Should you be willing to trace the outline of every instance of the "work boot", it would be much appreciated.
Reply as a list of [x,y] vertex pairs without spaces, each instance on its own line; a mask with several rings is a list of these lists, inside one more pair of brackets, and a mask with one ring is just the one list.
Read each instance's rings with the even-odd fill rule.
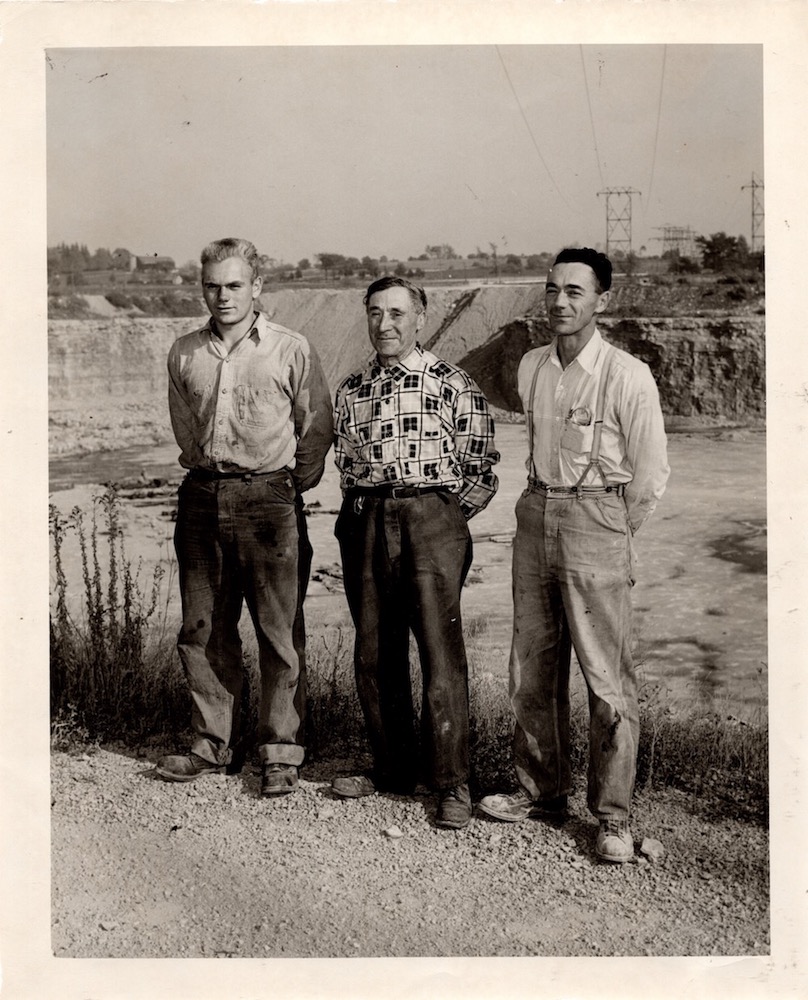
[[225,766],[213,763],[192,752],[186,755],[168,755],[160,758],[156,766],[156,772],[163,780],[178,782],[189,782],[207,774],[223,774],[226,770]]
[[438,826],[451,829],[461,829],[469,824],[471,817],[471,799],[468,784],[462,784],[439,792],[438,808],[435,821]]
[[557,821],[566,820],[568,800],[566,795],[549,798],[533,799],[520,787],[516,792],[509,794],[498,794],[486,796],[479,803],[480,810],[493,818],[506,822],[520,822],[530,818],[542,818]]
[[262,772],[261,795],[266,796],[288,794],[297,790],[299,783],[297,766],[278,762],[265,762],[262,766]]
[[605,819],[600,821],[600,826],[596,844],[596,855],[603,860],[615,863],[624,863],[630,861],[634,856],[634,847],[632,835],[627,821],[623,820]]

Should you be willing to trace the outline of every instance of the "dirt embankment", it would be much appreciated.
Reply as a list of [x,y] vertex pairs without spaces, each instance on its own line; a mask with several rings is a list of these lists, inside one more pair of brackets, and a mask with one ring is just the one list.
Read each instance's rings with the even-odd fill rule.
[[[119,316],[49,321],[50,452],[56,456],[168,441],[170,433],[167,415],[165,361],[171,342],[200,323],[201,319]],[[672,318],[635,317],[627,319],[605,317],[602,325],[613,341],[648,362],[656,376],[667,418],[716,423],[761,422],[765,404],[765,325],[763,317],[747,307],[744,312]],[[515,390],[516,367],[524,351],[548,340],[541,312],[542,284],[430,288],[430,310],[421,341],[437,354],[466,368],[478,381],[495,406],[508,412],[520,409]],[[275,321],[306,334],[319,353],[332,388],[367,358],[369,352],[361,290],[283,289],[263,297],[262,303]]]

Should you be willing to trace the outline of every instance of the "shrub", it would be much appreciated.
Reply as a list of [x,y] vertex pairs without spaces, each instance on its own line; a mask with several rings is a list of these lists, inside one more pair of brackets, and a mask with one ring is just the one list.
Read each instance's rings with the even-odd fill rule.
[[110,291],[105,296],[106,300],[112,305],[117,308],[128,309],[132,307],[133,303],[131,298],[125,294],[119,291]]
[[[63,733],[73,727],[96,739],[158,731],[176,723],[178,715],[187,714],[187,700],[176,664],[165,669],[171,658],[171,645],[166,637],[165,614],[159,619],[160,591],[165,570],[158,566],[147,589],[140,584],[139,572],[126,557],[118,496],[114,488],[95,498],[88,527],[83,510],[75,507],[68,519],[50,506],[50,530],[54,560],[55,604],[50,617],[51,722]],[[76,622],[68,611],[67,581],[62,564],[62,550],[68,530],[76,533],[80,549],[83,585],[82,617]],[[99,550],[99,508],[105,521],[107,556],[105,568]]]
[[[126,556],[117,492],[110,489],[94,500],[89,525],[78,507],[66,519],[51,505],[50,520],[54,585],[50,621],[51,663],[51,729],[54,746],[73,739],[135,742],[169,733],[184,740],[190,736],[190,702],[175,648],[176,623],[169,623],[160,588],[173,582],[159,567],[146,588]],[[676,786],[702,795],[706,800],[728,800],[737,815],[766,816],[768,789],[768,726],[765,722],[747,723],[710,710],[675,715],[657,688],[645,687],[641,694],[637,789]],[[353,628],[337,624],[312,629],[307,642],[308,713],[305,739],[310,760],[368,753],[352,661]],[[485,655],[478,641],[486,632],[485,618],[470,618],[464,628],[470,667],[470,747],[474,793],[516,787],[512,753],[513,720],[508,695],[508,680],[485,669]],[[585,776],[588,759],[588,707],[585,691],[572,691],[571,750],[574,773]],[[74,620],[69,611],[68,583],[63,568],[62,549],[68,531],[77,533],[82,563],[82,619]],[[248,734],[254,730],[260,688],[254,639],[245,643],[245,680],[241,705]],[[420,714],[420,672],[414,639],[410,650],[415,715]],[[103,567],[98,540],[106,533],[107,559]]]

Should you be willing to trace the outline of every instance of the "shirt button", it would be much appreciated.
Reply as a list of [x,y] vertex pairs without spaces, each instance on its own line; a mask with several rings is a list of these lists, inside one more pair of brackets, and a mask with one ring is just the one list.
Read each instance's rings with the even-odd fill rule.
[[228,390],[226,389],[228,388],[223,388],[222,390],[222,394],[226,394]]

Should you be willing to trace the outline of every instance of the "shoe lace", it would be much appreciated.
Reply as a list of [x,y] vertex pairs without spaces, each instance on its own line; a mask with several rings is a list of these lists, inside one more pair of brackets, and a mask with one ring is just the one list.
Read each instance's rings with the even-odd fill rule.
[[448,789],[443,792],[442,797],[444,801],[451,799],[464,803],[467,801],[467,794],[464,788],[457,786]]
[[628,825],[625,821],[608,819],[602,822],[602,828],[605,834],[609,836],[615,836],[619,837],[625,833],[628,829]]

